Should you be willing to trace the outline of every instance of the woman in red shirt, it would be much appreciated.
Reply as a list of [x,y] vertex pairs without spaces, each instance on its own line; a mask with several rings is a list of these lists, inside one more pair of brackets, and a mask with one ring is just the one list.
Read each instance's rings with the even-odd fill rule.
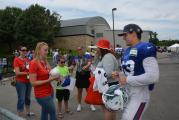
[[15,71],[16,77],[16,88],[18,97],[17,108],[17,109],[19,116],[24,117],[25,117],[23,112],[24,110],[24,105],[25,103],[27,115],[33,115],[33,113],[30,113],[30,104],[31,100],[30,102],[31,90],[31,85],[29,81],[28,75],[29,69],[29,64],[30,60],[26,57],[27,49],[25,46],[21,46],[19,49],[20,56],[19,57],[15,57],[13,64],[13,66]]
[[41,120],[48,120],[48,115],[50,115],[50,119],[53,120],[57,120],[55,105],[53,99],[53,93],[54,95],[53,89],[51,83],[51,81],[58,79],[59,78],[49,76],[49,73],[51,69],[50,65],[47,60],[48,50],[48,44],[44,42],[39,42],[36,47],[35,51],[34,58],[30,63],[29,74],[30,72],[30,81],[32,85],[34,88],[35,96],[37,101],[40,105],[42,109],[41,114]]

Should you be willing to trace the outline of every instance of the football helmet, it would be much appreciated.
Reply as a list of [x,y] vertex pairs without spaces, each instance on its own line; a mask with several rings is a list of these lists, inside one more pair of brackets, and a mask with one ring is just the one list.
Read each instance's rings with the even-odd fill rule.
[[56,67],[52,69],[49,74],[54,77],[60,77],[60,75],[59,71],[57,67]]
[[126,105],[128,101],[128,95],[127,90],[126,88],[121,86],[118,83],[117,85],[113,85],[109,87],[107,91],[102,94],[102,99],[105,106],[108,110],[112,111],[123,110],[123,109]]

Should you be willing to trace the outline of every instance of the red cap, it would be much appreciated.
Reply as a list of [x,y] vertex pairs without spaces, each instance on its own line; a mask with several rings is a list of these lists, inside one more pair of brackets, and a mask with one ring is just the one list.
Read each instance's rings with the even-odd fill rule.
[[109,40],[105,39],[101,39],[97,42],[96,46],[102,49],[110,49],[110,44]]
[[77,49],[78,51],[83,49],[83,47],[78,47]]

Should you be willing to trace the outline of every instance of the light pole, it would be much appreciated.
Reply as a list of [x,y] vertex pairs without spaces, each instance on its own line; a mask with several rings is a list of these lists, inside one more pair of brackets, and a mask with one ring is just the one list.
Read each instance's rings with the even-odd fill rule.
[[115,49],[115,40],[114,27],[114,11],[118,10],[116,9],[118,8],[113,8],[112,10],[112,14],[113,26],[113,39],[114,51]]

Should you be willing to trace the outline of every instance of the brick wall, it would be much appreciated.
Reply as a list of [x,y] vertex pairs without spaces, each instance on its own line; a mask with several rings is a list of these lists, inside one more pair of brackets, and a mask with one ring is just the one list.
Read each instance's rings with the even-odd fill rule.
[[71,49],[75,49],[79,46],[84,46],[82,47],[88,48],[86,47],[92,44],[90,43],[94,43],[94,37],[93,37],[86,35],[80,35],[76,36],[72,36],[62,37],[58,37],[54,39],[54,43],[53,47],[56,48],[60,48]]

